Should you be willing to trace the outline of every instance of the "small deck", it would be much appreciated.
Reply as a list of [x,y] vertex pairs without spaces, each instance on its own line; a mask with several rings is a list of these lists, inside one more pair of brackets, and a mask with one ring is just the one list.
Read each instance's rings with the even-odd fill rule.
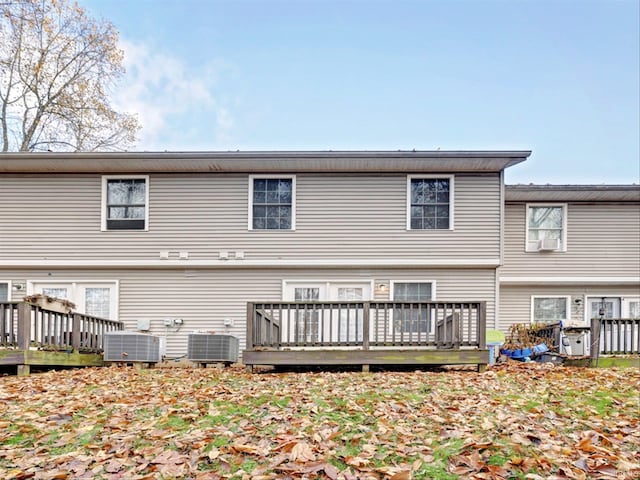
[[0,366],[17,366],[18,375],[28,375],[32,366],[57,366],[68,367],[99,366],[103,364],[103,348],[104,334],[110,331],[123,330],[123,323],[77,313],[62,313],[24,302],[0,302]]
[[373,365],[387,366],[400,365],[423,366],[476,365],[480,371],[489,363],[489,353],[486,347],[486,302],[442,302],[340,301],[336,302],[277,302],[247,303],[247,346],[243,354],[243,363],[251,367],[258,365],[285,366],[304,366],[355,365],[367,370]]

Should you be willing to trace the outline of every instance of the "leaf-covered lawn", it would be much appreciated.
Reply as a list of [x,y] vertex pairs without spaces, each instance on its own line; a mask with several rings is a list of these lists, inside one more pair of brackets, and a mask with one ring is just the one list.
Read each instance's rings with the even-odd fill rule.
[[640,479],[640,370],[634,369],[617,370],[564,368],[543,364],[507,364],[480,374],[471,371],[354,373],[248,373],[239,369],[166,369],[142,370],[120,367],[43,373],[24,378],[0,377],[0,478],[205,479],[232,478],[245,479],[300,478],[363,479],[511,479],[583,478]]

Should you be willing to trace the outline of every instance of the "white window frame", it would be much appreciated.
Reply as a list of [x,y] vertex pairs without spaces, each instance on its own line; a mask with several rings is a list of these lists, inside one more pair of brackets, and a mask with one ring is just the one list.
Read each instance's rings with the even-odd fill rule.
[[[296,191],[297,193],[296,184],[296,175],[263,174],[265,175],[249,175],[248,196],[248,231],[265,232],[290,232],[296,230]],[[253,229],[253,198],[254,180],[260,179],[287,179],[291,180],[292,184],[291,223],[291,229]]]
[[416,283],[431,283],[431,297],[432,297],[431,301],[436,301],[436,281],[434,280],[423,279],[418,280],[414,279],[410,279],[408,280],[391,280],[389,290],[389,297],[391,302],[395,301],[394,297],[395,293],[395,284]]
[[109,279],[54,279],[46,278],[27,281],[26,295],[31,295],[36,294],[36,288],[44,285],[48,286],[59,285],[71,286],[71,301],[75,303],[79,307],[85,303],[83,298],[81,303],[78,301],[81,292],[84,287],[109,287],[113,293],[113,297],[111,298],[112,320],[119,321],[119,310],[120,306],[119,299],[119,280]]
[[530,209],[532,207],[539,207],[543,208],[548,207],[562,208],[563,219],[562,226],[562,233],[560,241],[560,247],[557,252],[567,252],[567,227],[568,205],[565,203],[527,203],[525,206],[526,210],[525,215],[525,251],[539,253],[538,249],[530,246],[533,241],[529,239],[529,231]]
[[12,301],[12,282],[9,280],[4,280],[0,279],[0,284],[7,284],[7,300],[8,302]]
[[[406,231],[426,232],[449,231],[454,230],[454,200],[455,198],[454,175],[407,175],[406,198]],[[412,180],[419,180],[421,179],[431,179],[435,180],[440,179],[447,179],[449,182],[449,229],[411,229],[411,184]]]
[[[102,178],[101,212],[101,231],[106,232],[124,232],[128,233],[135,232],[144,232],[149,230],[149,212],[150,208],[149,201],[149,194],[150,186],[149,175],[104,175]],[[120,229],[107,229],[107,219],[108,215],[107,208],[107,181],[115,179],[128,179],[132,180],[143,179],[145,180],[145,229]]]
[[565,299],[565,309],[567,318],[562,319],[558,319],[565,323],[569,322],[571,318],[571,295],[531,295],[530,304],[530,324],[540,323],[535,319],[535,299]]

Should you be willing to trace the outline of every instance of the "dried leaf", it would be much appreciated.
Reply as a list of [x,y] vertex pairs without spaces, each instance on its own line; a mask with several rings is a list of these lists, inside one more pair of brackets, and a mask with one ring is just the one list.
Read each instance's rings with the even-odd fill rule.
[[290,461],[304,463],[304,462],[315,461],[316,457],[311,446],[307,443],[301,442],[294,445],[290,453]]

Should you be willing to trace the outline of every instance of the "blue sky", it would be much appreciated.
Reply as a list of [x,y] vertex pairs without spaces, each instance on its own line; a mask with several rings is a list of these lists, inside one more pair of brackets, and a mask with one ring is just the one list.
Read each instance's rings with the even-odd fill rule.
[[128,72],[114,95],[120,109],[137,113],[143,126],[136,150],[467,150],[531,149],[530,160],[507,171],[507,183],[640,183],[640,16],[638,0],[567,1],[555,0],[438,0],[78,0],[95,17],[111,20],[119,30]]

